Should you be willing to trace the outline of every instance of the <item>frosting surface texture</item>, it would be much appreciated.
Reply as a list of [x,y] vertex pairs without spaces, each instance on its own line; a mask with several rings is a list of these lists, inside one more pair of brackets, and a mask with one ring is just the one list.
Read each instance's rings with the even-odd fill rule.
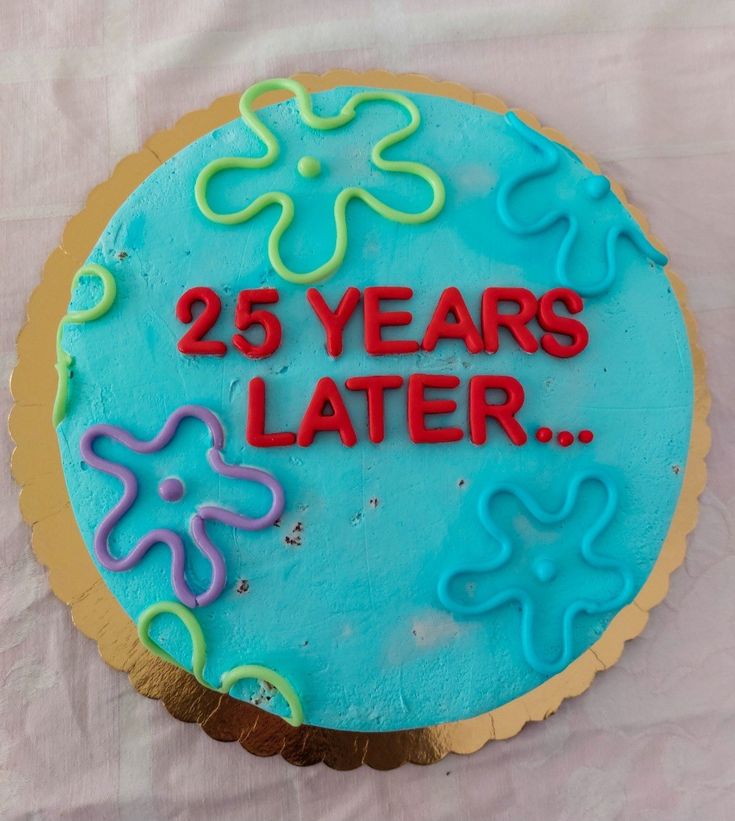
[[[447,98],[406,93],[410,110],[372,89],[339,88],[310,96],[314,116],[337,117],[360,94],[358,114],[333,129],[310,128],[294,98],[257,111],[258,120],[278,139],[279,152],[265,168],[232,166],[222,159],[265,157],[263,139],[239,118],[197,140],[155,171],[123,204],[104,231],[88,261],[109,271],[117,289],[114,299],[92,323],[63,325],[59,349],[72,358],[66,409],[57,429],[66,483],[82,536],[110,589],[134,622],[145,616],[146,638],[169,658],[218,689],[299,722],[338,729],[388,731],[475,717],[531,690],[589,648],[646,580],[666,536],[684,477],[693,404],[691,359],[684,322],[662,265],[665,261],[608,186],[575,156],[516,120]],[[500,327],[497,350],[471,352],[463,339],[439,338],[432,347],[374,356],[365,350],[365,288],[411,288],[380,310],[410,312],[410,321],[382,328],[382,341],[421,341],[444,290],[457,288],[478,328],[483,294],[488,287],[525,289],[537,297],[559,287],[573,288],[585,301],[579,314],[590,339],[573,358],[523,350],[508,328]],[[471,378],[511,376],[523,386],[523,402],[515,416],[527,438],[518,445],[490,418],[484,445],[470,440]],[[204,339],[223,342],[208,355],[183,354],[177,345],[191,325],[177,318],[176,304],[188,288],[209,288],[222,302]],[[425,416],[427,428],[457,429],[462,436],[421,445],[408,436],[407,405],[411,375],[447,378],[423,389],[425,402],[452,399],[443,415]],[[258,359],[244,352],[268,342],[264,329],[236,325],[241,291],[277,289],[268,309],[281,323],[276,350]],[[327,377],[336,385],[355,434],[351,445],[325,413],[310,445],[300,427],[318,383]],[[350,287],[361,297],[344,327],[340,352],[328,355],[323,327],[306,294],[310,282],[334,312]],[[246,439],[249,393],[264,390],[266,431],[300,434],[300,443],[254,448]],[[344,384],[361,376],[401,377],[385,383],[382,441],[371,441],[366,392]],[[342,247],[335,198],[357,187],[395,211],[432,216],[424,221],[387,219],[360,196],[342,203],[347,238],[338,265],[315,277]],[[153,528],[179,534],[181,574],[172,573],[173,547],[156,537],[124,568],[116,567]],[[75,283],[70,312],[100,304],[104,282],[83,276]],[[390,171],[375,164],[372,148],[410,124],[413,106],[421,116],[417,127],[381,149]],[[280,192],[292,202],[291,222],[278,234],[284,197],[242,214],[266,192]],[[206,179],[206,202],[212,213],[243,218],[217,221],[203,213],[194,192],[203,169],[216,169]],[[409,162],[424,165],[441,182],[442,206],[436,209],[437,188],[403,166]],[[176,419],[175,437],[154,454],[132,444],[153,442]],[[218,558],[197,548],[197,510]],[[255,530],[214,512],[218,509],[259,520]],[[228,474],[226,466],[251,467],[263,480]],[[136,477],[137,494],[122,511],[128,476]],[[207,647],[193,668],[193,629]],[[104,518],[118,509],[113,531],[98,537]],[[532,318],[527,325],[538,340],[545,330]],[[258,680],[258,670],[271,676],[271,689]]]

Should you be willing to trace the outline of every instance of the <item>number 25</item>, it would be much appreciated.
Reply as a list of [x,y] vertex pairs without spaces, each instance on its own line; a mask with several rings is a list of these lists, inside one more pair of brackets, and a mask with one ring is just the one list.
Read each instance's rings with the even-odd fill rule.
[[[224,341],[203,338],[218,321],[221,311],[221,301],[217,293],[211,288],[200,286],[187,290],[179,299],[176,306],[176,317],[180,322],[192,325],[179,341],[178,348],[181,353],[188,355],[224,356],[228,347]],[[242,333],[233,334],[232,341],[235,347],[248,358],[259,359],[272,355],[280,345],[282,337],[281,323],[273,313],[264,309],[253,310],[255,305],[274,304],[279,301],[278,290],[270,288],[244,290],[239,293],[235,314],[235,327],[242,332],[259,325],[263,330],[263,340],[258,344],[253,343]],[[193,306],[201,303],[203,307],[200,313],[194,318]]]

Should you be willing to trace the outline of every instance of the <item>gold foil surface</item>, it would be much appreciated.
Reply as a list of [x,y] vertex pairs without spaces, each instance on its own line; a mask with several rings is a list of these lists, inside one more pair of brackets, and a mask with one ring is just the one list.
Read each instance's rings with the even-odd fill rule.
[[[363,764],[385,771],[405,763],[432,764],[450,753],[469,754],[493,740],[509,739],[529,721],[541,721],[555,712],[564,699],[584,693],[598,673],[618,661],[626,641],[642,633],[650,610],[665,598],[671,573],[684,561],[687,534],[694,528],[698,513],[698,499],[706,480],[705,456],[711,441],[706,420],[710,404],[703,355],[698,344],[694,319],[687,306],[684,285],[668,267],[666,272],[683,313],[692,352],[695,387],[694,411],[689,454],[680,498],[658,560],[635,600],[619,612],[596,643],[564,670],[526,694],[486,714],[461,721],[412,730],[381,733],[348,732],[303,725],[296,728],[254,706],[202,687],[189,673],[150,654],[138,641],[136,627],[110,592],[95,567],[79,533],[67,493],[51,411],[55,392],[54,341],[57,325],[67,308],[71,281],[117,208],[159,165],[198,138],[238,116],[239,94],[218,98],[209,108],[184,115],[171,129],[157,133],[146,142],[142,150],[121,160],[108,180],[92,190],[82,211],[66,224],[60,245],[52,252],[43,269],[42,280],[29,299],[26,322],[17,339],[18,362],[10,383],[15,403],[8,423],[15,446],[11,469],[20,488],[20,511],[32,530],[32,546],[38,561],[48,569],[49,584],[55,595],[70,607],[73,622],[82,633],[96,641],[103,659],[114,668],[126,672],[135,688],[149,698],[160,699],[174,718],[197,724],[215,740],[239,742],[247,751],[260,756],[282,755],[290,763],[303,766],[322,762],[334,769],[353,769]],[[294,76],[313,93],[344,85],[389,88],[447,97],[502,114],[509,109],[500,99],[453,83],[440,82],[421,75],[335,70],[322,75],[300,74]],[[573,150],[591,171],[601,173],[596,160],[574,148],[560,132],[541,126],[531,113],[515,110],[526,123]],[[612,189],[655,245],[662,245],[650,235],[644,215],[629,203],[620,185],[612,181]],[[277,102],[289,95],[278,92],[259,97],[258,108]]]

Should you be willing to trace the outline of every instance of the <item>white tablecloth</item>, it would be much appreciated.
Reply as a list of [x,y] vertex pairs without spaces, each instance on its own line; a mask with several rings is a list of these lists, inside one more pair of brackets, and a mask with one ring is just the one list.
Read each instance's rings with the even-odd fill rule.
[[[133,820],[150,819],[397,819],[586,819],[730,820],[735,817],[735,544],[733,521],[735,473],[735,4],[730,0],[617,0],[610,2],[507,0],[360,0],[243,0],[225,3],[187,0],[0,0],[0,355],[8,373],[14,362],[14,342],[29,295],[68,218],[79,210],[89,189],[107,177],[116,162],[181,115],[263,77],[344,66],[422,72],[489,91],[530,110],[597,157],[643,207],[687,286],[709,363],[714,449],[709,459],[710,479],[685,566],[674,575],[669,597],[615,668],[599,677],[588,694],[565,704],[553,719],[469,757],[453,757],[427,768],[337,773],[320,766],[298,770],[278,758],[257,760],[235,744],[216,744],[196,727],[178,723],[99,659],[94,645],[72,627],[67,610],[48,592],[44,572],[31,556],[28,530],[18,514],[16,488],[2,472],[0,581],[0,816],[5,819]],[[2,458],[9,460],[12,445],[2,429]],[[0,412],[6,415],[11,398],[4,392]]]

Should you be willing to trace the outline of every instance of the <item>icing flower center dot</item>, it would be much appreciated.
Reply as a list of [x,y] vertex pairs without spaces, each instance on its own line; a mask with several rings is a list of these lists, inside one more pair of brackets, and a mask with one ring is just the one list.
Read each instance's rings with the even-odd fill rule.
[[586,193],[594,200],[598,200],[604,197],[610,190],[610,183],[608,179],[601,175],[596,175],[585,180],[584,185]]
[[316,158],[312,156],[307,155],[300,158],[297,164],[297,170],[302,177],[309,178],[313,178],[319,175],[322,169],[320,161]]
[[558,568],[555,562],[547,558],[540,558],[535,561],[533,565],[533,572],[539,582],[546,583],[551,581],[556,577]]
[[185,489],[182,480],[176,477],[168,477],[160,482],[158,489],[159,495],[164,501],[173,502],[180,501],[183,497]]

